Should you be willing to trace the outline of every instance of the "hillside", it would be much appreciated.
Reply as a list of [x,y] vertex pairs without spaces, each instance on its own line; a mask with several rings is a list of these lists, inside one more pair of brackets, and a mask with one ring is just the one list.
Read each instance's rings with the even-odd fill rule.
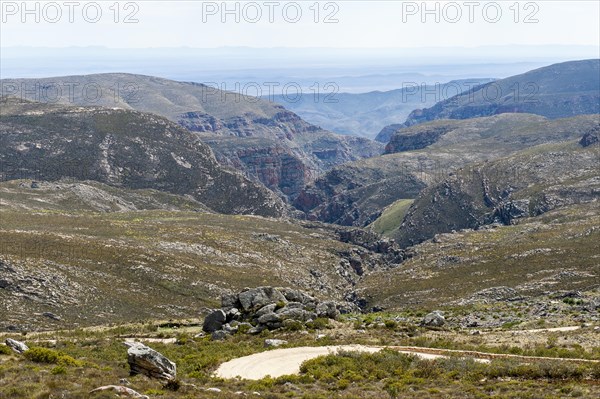
[[378,134],[386,125],[405,120],[412,110],[431,106],[441,100],[468,90],[469,88],[489,82],[493,79],[479,79],[457,80],[446,83],[425,85],[414,78],[410,81],[399,81],[398,86],[403,88],[386,91],[373,91],[365,93],[340,93],[318,94],[309,92],[298,98],[289,99],[282,95],[273,96],[273,101],[296,113],[308,122],[338,133],[373,139],[377,136],[376,140],[386,144],[390,138]]
[[87,106],[91,105],[147,112],[162,116],[200,135],[212,148],[219,162],[235,167],[251,178],[257,180],[284,197],[295,197],[303,185],[333,165],[381,154],[383,145],[366,139],[350,138],[335,134],[308,123],[282,106],[257,98],[219,90],[199,83],[179,82],[150,76],[114,73],[37,79],[20,79],[0,80],[4,93],[35,101],[65,103]]
[[[536,216],[557,208],[577,204],[592,202],[596,203],[600,198],[600,186],[598,168],[599,155],[597,142],[584,146],[579,141],[544,145],[531,148],[508,157],[485,163],[471,165],[458,171],[443,181],[424,190],[415,201],[407,213],[402,224],[394,236],[402,246],[417,244],[438,234],[468,228],[474,228],[493,223],[512,224],[516,219]],[[600,121],[586,136],[598,137]]]
[[301,193],[294,205],[312,219],[346,225],[365,226],[375,221],[386,207],[398,200],[410,200],[426,186],[442,180],[452,171],[470,163],[495,159],[537,145],[577,139],[596,125],[598,116],[583,116],[553,120],[549,120],[541,116],[525,114],[503,114],[496,116],[463,120],[449,120],[434,121],[404,129],[401,136],[395,136],[387,147],[388,154],[339,166],[319,178]]
[[533,70],[526,73],[482,85],[467,92],[440,102],[429,108],[414,110],[408,117],[403,126],[407,126],[439,119],[464,119],[494,115],[504,113],[528,113],[540,115],[552,119],[584,114],[600,114],[600,59],[587,60],[564,62]]
[[[454,233],[438,234],[434,238],[410,248],[410,258],[399,267],[384,273],[380,272],[372,273],[359,283],[356,291],[369,302],[390,310],[422,306],[426,308],[467,306],[468,310],[457,322],[474,327],[486,325],[500,326],[543,320],[571,296],[578,298],[581,292],[591,291],[597,294],[600,271],[598,264],[598,253],[600,209],[597,201],[560,207],[537,216],[520,218],[511,225],[488,226],[477,230],[462,230]],[[581,321],[588,320],[588,313],[598,309],[598,302],[592,301],[581,307],[581,313],[571,306]],[[524,308],[520,313],[498,312],[499,307]]]
[[[392,266],[384,250],[369,250],[364,239],[340,239],[342,230],[322,225],[304,225],[288,220],[268,219],[256,216],[225,215],[208,212],[192,200],[151,190],[116,188],[95,182],[47,181],[15,180],[0,183],[0,218],[2,222],[0,256],[0,331],[12,326],[20,329],[61,328],[162,318],[182,318],[198,316],[202,307],[215,306],[222,294],[263,285],[294,287],[313,292],[319,297],[343,301],[363,273]],[[47,317],[46,312],[56,315],[60,321]]]
[[140,189],[153,189],[179,195],[188,195],[217,212],[230,213],[258,214],[268,216],[282,216],[285,212],[285,207],[279,198],[263,186],[219,165],[209,147],[200,141],[196,135],[159,116],[128,110],[93,107],[76,107],[27,102],[5,97],[1,102],[0,125],[0,146],[1,180],[28,179],[55,181],[65,177],[80,180],[93,180],[117,187]]

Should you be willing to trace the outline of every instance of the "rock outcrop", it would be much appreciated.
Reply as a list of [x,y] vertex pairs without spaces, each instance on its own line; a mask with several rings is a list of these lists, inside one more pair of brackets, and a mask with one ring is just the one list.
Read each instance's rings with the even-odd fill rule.
[[446,321],[442,312],[440,311],[433,311],[425,316],[421,322],[421,326],[430,327],[440,327],[444,325]]
[[125,342],[125,345],[128,346],[128,360],[131,375],[142,374],[149,377],[164,380],[174,380],[176,377],[176,364],[158,352],[138,342]]
[[[303,291],[287,288],[276,288],[268,287],[248,288],[237,294],[227,294],[222,296],[222,308],[211,312],[205,319],[204,326],[209,327],[214,339],[222,339],[229,334],[235,334],[243,325],[245,331],[251,334],[259,333],[266,329],[273,330],[285,327],[301,327],[318,318],[337,319],[340,315],[340,309],[347,310],[352,304],[329,301],[321,301]],[[221,328],[217,330],[212,330],[222,322]]]
[[581,146],[586,147],[596,144],[600,143],[600,126],[595,127],[595,128],[584,134],[579,142]]
[[386,154],[423,149],[435,143],[445,134],[453,130],[452,126],[444,125],[439,126],[431,126],[427,129],[414,132],[401,129],[391,134],[390,140],[385,149]]
[[8,337],[5,341],[6,345],[10,348],[15,352],[21,354],[28,350],[29,350],[29,348],[25,343],[9,338]]
[[139,399],[149,399],[148,395],[143,395],[136,391],[130,388],[124,386],[110,385],[107,386],[102,386],[90,391],[90,395],[91,394],[99,392],[104,392],[111,391],[115,393],[119,396],[125,396],[130,398]]

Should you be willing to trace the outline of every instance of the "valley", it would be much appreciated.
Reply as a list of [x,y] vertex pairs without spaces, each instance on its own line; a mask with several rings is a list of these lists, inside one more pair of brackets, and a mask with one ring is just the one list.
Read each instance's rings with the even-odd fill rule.
[[[598,397],[600,290],[600,85],[597,59],[556,64],[504,79],[475,79],[479,84],[438,102],[400,101],[401,91],[344,94],[342,105],[300,103],[290,109],[267,100],[223,91],[207,85],[134,74],[113,73],[38,79],[1,79],[0,118],[0,337],[0,398],[232,398],[236,397],[301,398],[533,398]],[[535,102],[509,95],[489,102],[489,87],[524,87],[530,82],[537,88]],[[47,92],[68,87],[94,87],[104,94],[92,102],[84,90],[52,102]]]

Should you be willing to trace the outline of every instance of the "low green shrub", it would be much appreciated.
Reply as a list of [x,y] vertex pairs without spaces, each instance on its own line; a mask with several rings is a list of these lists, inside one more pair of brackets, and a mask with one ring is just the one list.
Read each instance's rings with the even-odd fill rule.
[[64,366],[80,366],[83,364],[81,362],[68,355],[51,349],[39,347],[32,347],[23,353],[24,357],[29,360],[37,363],[41,363],[56,364]]

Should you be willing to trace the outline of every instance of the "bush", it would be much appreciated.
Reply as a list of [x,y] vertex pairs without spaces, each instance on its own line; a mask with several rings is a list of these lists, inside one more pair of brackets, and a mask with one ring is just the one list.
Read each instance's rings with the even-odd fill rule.
[[329,319],[327,318],[318,318],[314,320],[314,321],[306,323],[307,328],[316,330],[319,329],[325,329],[329,327]]
[[179,390],[181,386],[181,382],[179,380],[175,379],[174,380],[170,380],[165,384],[164,388],[169,390],[172,391],[177,391]]
[[56,364],[64,366],[80,366],[81,362],[68,355],[51,349],[39,347],[32,347],[23,353],[24,357],[29,360],[37,363],[41,363]]
[[8,346],[4,345],[0,345],[0,355],[9,355],[13,354],[13,352]]
[[51,370],[51,374],[56,375],[62,375],[67,373],[67,370],[65,366],[61,365],[55,367]]
[[397,322],[393,320],[386,320],[384,323],[386,328],[393,329],[397,327]]

